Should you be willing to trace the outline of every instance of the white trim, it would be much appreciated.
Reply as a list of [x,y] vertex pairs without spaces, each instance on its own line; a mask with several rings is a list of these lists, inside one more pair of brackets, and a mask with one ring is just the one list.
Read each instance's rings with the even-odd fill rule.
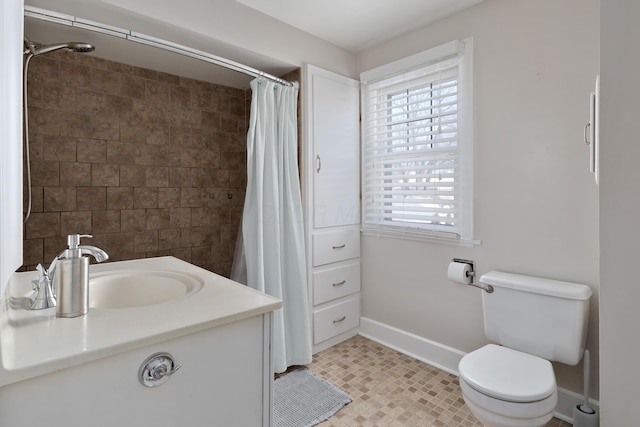
[[[418,241],[424,240],[436,243],[448,243],[452,240],[460,242],[458,246],[472,246],[480,243],[474,239],[474,150],[473,50],[474,39],[470,37],[463,40],[456,40],[361,73],[361,94],[360,98],[362,119],[361,124],[361,217],[361,227],[363,232],[375,235],[379,233],[391,235],[397,234],[399,238]],[[414,229],[403,226],[399,221],[393,224],[388,221],[382,221],[380,225],[366,219],[371,206],[371,212],[377,212],[380,207],[377,203],[369,203],[370,198],[365,188],[369,182],[376,184],[378,180],[371,176],[371,180],[365,176],[370,168],[366,166],[369,162],[364,152],[366,147],[375,146],[376,139],[366,137],[367,133],[369,112],[365,104],[369,102],[366,88],[377,85],[379,81],[387,81],[397,76],[430,66],[438,61],[448,60],[458,56],[459,93],[458,98],[459,107],[458,130],[459,165],[457,169],[459,174],[455,188],[459,190],[457,217],[455,221],[455,233],[441,232],[437,226],[423,224],[424,228]],[[372,159],[384,159],[384,155],[373,155]],[[372,111],[378,111],[378,105]]]
[[361,229],[362,235],[372,236],[378,238],[389,238],[403,240],[432,243],[436,243],[454,246],[472,247],[481,245],[482,241],[477,239],[473,240],[463,239],[442,235],[438,235],[437,232],[426,233],[418,233],[402,232],[401,230],[393,231],[386,231],[381,229],[377,230],[369,229]]
[[474,98],[474,39],[470,37],[461,42],[464,55],[460,64],[460,92],[459,107],[462,112],[459,123],[460,140],[465,142],[460,145],[461,150],[460,161],[461,180],[460,185],[461,201],[464,205],[462,211],[460,227],[460,235],[471,240],[474,236],[474,228],[475,182],[474,176],[475,164],[475,156],[474,151],[475,147]]
[[273,312],[269,312],[262,315],[263,327],[263,405],[262,409],[263,417],[263,427],[269,427],[273,425],[273,393],[274,371],[274,365],[272,341],[273,331]]
[[4,295],[3,291],[13,273],[23,263],[23,248],[22,179],[23,175],[22,166],[23,162],[22,157],[22,85],[23,1],[0,1],[0,53],[2,57],[2,65],[0,69],[0,184],[0,234],[0,298]]
[[382,78],[385,78],[397,73],[406,71],[419,66],[424,66],[451,56],[462,54],[465,50],[465,46],[463,42],[455,40],[444,44],[395,61],[361,73],[360,78],[361,82],[365,83]]
[[[583,404],[583,396],[570,390],[558,386],[558,402],[555,409],[554,416],[557,418],[569,423],[573,423],[573,414],[575,406]],[[593,399],[589,399],[589,406],[594,409],[599,415],[600,411],[599,401]]]
[[360,322],[360,335],[419,360],[457,376],[458,374],[457,367],[459,362],[466,353],[445,345],[436,342],[365,317],[361,317]]
[[312,353],[316,354],[324,350],[334,346],[342,342],[359,334],[359,327],[357,327],[328,339],[324,341],[314,345]]
[[[466,353],[448,346],[374,320],[361,316],[360,323],[360,335],[378,343],[452,374],[459,376],[457,368],[459,362]],[[558,386],[558,403],[553,416],[572,424],[574,407],[582,402],[583,398],[579,394]],[[590,398],[590,405],[599,412],[599,402]]]

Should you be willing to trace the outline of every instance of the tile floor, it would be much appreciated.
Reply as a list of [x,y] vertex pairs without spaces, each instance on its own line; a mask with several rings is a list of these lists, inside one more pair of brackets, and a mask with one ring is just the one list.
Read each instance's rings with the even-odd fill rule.
[[[330,382],[350,395],[353,401],[330,419],[320,424],[321,427],[344,427],[367,426],[389,427],[402,426],[482,426],[474,418],[464,403],[460,391],[457,377],[360,336],[356,336],[340,344],[314,355],[313,362],[308,367],[320,377]],[[548,423],[546,427],[567,427],[571,425],[555,418]]]

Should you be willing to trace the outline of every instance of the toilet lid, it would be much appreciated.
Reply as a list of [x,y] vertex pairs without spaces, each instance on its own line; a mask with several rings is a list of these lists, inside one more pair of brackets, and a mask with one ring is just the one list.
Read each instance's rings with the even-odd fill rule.
[[553,368],[550,362],[542,358],[493,344],[490,344],[464,356],[459,364],[459,372],[461,377],[472,387],[482,393],[498,399],[514,402],[532,402],[548,398],[556,389],[556,384]]

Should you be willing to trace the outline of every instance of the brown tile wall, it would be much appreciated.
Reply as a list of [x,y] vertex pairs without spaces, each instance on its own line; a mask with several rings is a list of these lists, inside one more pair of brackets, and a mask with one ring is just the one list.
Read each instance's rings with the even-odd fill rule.
[[33,212],[25,230],[23,268],[31,269],[38,263],[49,264],[55,255],[66,247],[66,234],[93,234],[94,240],[86,239],[82,243],[98,246],[109,253],[112,261],[167,255],[172,255],[228,277],[231,267],[246,185],[246,129],[248,122],[247,91],[225,87],[105,60],[92,56],[59,51],[31,60],[28,83],[33,200]]

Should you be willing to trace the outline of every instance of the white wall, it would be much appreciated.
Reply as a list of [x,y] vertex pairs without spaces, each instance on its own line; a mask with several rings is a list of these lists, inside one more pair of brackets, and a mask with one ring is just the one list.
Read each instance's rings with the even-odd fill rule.
[[21,121],[22,67],[22,55],[21,51],[22,35],[22,1],[0,0],[0,56],[2,60],[0,70],[0,297],[9,278],[22,263],[22,189],[21,182],[22,176]]
[[[529,1],[487,0],[477,6],[382,45],[359,56],[359,70],[363,71],[454,39],[474,37],[475,98],[475,236],[482,244],[471,248],[370,237],[364,237],[362,246],[363,316],[465,352],[472,351],[487,342],[483,332],[480,290],[449,282],[446,276],[448,262],[454,257],[474,259],[480,274],[494,269],[588,284],[594,290],[588,346],[594,359],[592,378],[597,379],[598,341],[598,190],[589,171],[588,151],[583,141],[583,128],[589,115],[588,100],[598,73],[599,23],[599,0]],[[581,367],[556,366],[559,385],[575,391],[581,391]],[[594,380],[591,397],[598,397],[597,384]]]
[[232,0],[195,0],[188,2],[188,8],[180,1],[159,2],[155,0],[26,0],[27,5],[68,14],[163,38],[259,68],[263,61],[267,64],[274,61],[293,65],[288,71],[305,63],[311,63],[351,77],[356,77],[356,62],[353,54],[343,49]]
[[640,150],[638,126],[640,115],[640,57],[638,53],[640,4],[637,0],[602,1],[601,10],[601,168],[600,195],[600,219],[601,343],[601,426],[627,426],[638,425],[637,397],[640,378],[637,362],[640,351],[640,311],[638,307],[640,299],[640,286],[637,269],[640,252],[640,228],[637,223],[640,218],[640,170],[639,166]]

